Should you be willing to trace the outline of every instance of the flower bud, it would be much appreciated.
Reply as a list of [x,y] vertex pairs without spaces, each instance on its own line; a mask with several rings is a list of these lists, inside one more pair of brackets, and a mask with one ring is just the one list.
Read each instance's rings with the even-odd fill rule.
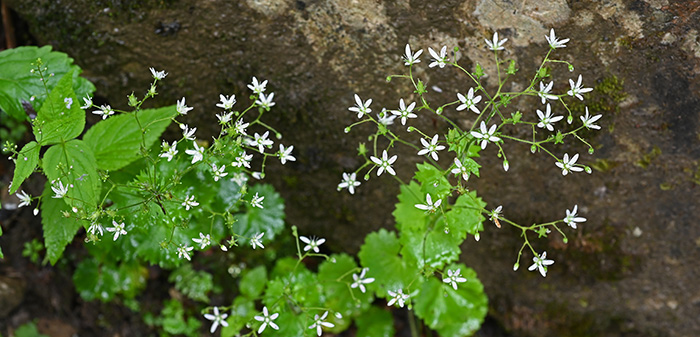
[[441,115],[443,111],[443,107],[438,107],[436,111],[436,114],[440,115],[440,113]]
[[364,180],[367,181],[370,179],[370,176],[368,172],[364,177]]
[[503,166],[505,172],[506,170],[506,173],[509,169],[509,162],[506,160],[503,161]]
[[588,166],[585,167],[585,172],[589,174],[593,173],[592,172],[592,169]]
[[519,268],[519,263],[515,263],[513,266],[513,271],[517,271]]
[[390,82],[392,78],[390,77],[392,76],[388,76],[387,75],[386,82]]
[[282,139],[282,134],[280,133],[276,133],[275,135],[278,140]]
[[344,130],[344,131],[346,134],[350,132],[351,128],[352,127],[346,127]]
[[594,149],[592,147],[590,148],[589,148],[588,152],[589,154],[593,154],[594,153]]
[[568,243],[568,239],[569,238],[565,237],[564,236],[563,241],[566,245]]
[[574,71],[574,66],[570,64],[568,66],[569,71],[572,72]]
[[477,241],[477,243],[480,239],[480,233],[476,233],[474,237],[475,241]]
[[567,118],[567,122],[568,124],[572,124],[573,120],[573,116],[571,115],[570,114]]
[[536,145],[532,145],[530,149],[530,150],[533,154],[537,151],[537,147]]
[[411,132],[414,131],[414,127],[410,126],[407,128],[407,132]]

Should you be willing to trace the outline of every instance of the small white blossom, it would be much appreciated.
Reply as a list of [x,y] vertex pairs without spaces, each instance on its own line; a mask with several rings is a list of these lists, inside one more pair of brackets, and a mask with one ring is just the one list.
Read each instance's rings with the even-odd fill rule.
[[194,135],[197,129],[196,127],[191,129],[189,127],[187,124],[181,124],[180,127],[183,131],[183,135],[184,139],[189,140],[195,140],[196,137]]
[[404,101],[401,97],[399,104],[399,110],[395,111],[390,111],[396,116],[401,118],[401,122],[403,126],[404,124],[405,126],[407,118],[417,118],[417,115],[413,113],[412,112],[415,107],[416,103],[414,102],[408,105],[408,107],[406,106]]
[[429,52],[432,57],[435,60],[429,64],[429,67],[432,68],[436,66],[438,66],[443,69],[449,60],[447,57],[447,46],[443,46],[440,51],[440,52],[439,56],[438,53],[431,48],[429,48]]
[[324,321],[328,315],[328,311],[325,311],[323,315],[319,317],[316,313],[314,317],[314,322],[310,327],[309,325],[309,329],[316,329],[317,335],[321,337],[322,331],[322,326],[328,327],[330,328],[334,327],[334,324],[327,322]]
[[544,105],[547,99],[553,100],[557,100],[558,96],[549,93],[552,89],[553,85],[553,81],[551,81],[545,86],[543,82],[539,82],[540,89],[537,93],[537,94],[541,99],[541,103]]
[[262,233],[258,233],[253,236],[250,240],[251,245],[254,250],[256,247],[256,246],[261,248],[264,249],[264,247],[261,241],[261,240],[265,233],[263,231]]
[[586,221],[586,218],[580,217],[577,216],[577,206],[576,204],[571,212],[567,209],[566,212],[566,216],[563,220],[566,224],[574,229],[577,229],[577,223],[584,222]]
[[27,206],[31,204],[32,197],[26,193],[22,190],[20,192],[16,193],[16,195],[20,200],[20,202],[17,207],[20,208],[24,206]]
[[476,103],[479,103],[481,100],[481,95],[474,97],[474,88],[470,88],[466,97],[460,93],[457,93],[458,100],[462,103],[455,110],[460,111],[467,109],[471,109],[475,114],[480,114],[480,110],[476,107]]
[[242,186],[247,180],[247,175],[243,172],[238,172],[233,174],[231,179],[229,179],[237,184],[237,185]]
[[466,166],[462,165],[461,161],[457,158],[455,158],[454,161],[456,168],[452,169],[451,172],[452,173],[456,175],[460,175],[461,173],[463,180],[468,181],[470,175],[470,171],[469,170]]
[[227,97],[221,94],[220,95],[220,103],[217,103],[216,106],[223,109],[228,110],[229,110],[234,106],[236,102],[235,95],[231,95],[230,97]]
[[375,278],[365,278],[365,275],[369,268],[363,268],[358,276],[358,274],[353,274],[353,278],[354,282],[351,284],[351,288],[357,288],[359,287],[362,293],[365,293],[366,291],[364,284],[368,284],[374,282]]
[[551,265],[555,262],[552,260],[546,260],[546,252],[547,251],[543,252],[541,256],[537,256],[533,257],[533,261],[534,263],[527,269],[530,271],[534,271],[532,270],[538,269],[540,273],[543,277],[546,277],[547,270],[547,266]]
[[122,223],[117,223],[116,221],[112,220],[113,226],[115,227],[110,227],[105,229],[110,232],[114,232],[113,242],[114,241],[116,241],[120,235],[126,235],[127,231],[125,229],[125,225],[122,221]]
[[185,207],[187,212],[191,207],[195,207],[199,205],[199,203],[195,201],[195,199],[194,195],[188,195],[185,199],[185,200],[181,205]]
[[156,71],[154,68],[150,67],[149,69],[152,74],[153,78],[157,80],[161,80],[165,78],[168,74],[163,70],[164,71]]
[[185,97],[182,97],[182,99],[178,101],[177,102],[176,109],[179,115],[185,115],[194,108],[190,107],[188,107],[185,103]]
[[64,103],[66,103],[66,109],[70,110],[73,102],[72,98],[68,97],[65,97],[67,98],[64,98]]
[[236,121],[233,128],[236,133],[240,135],[247,135],[246,130],[246,129],[249,125],[249,123],[243,123],[245,122],[241,119],[240,119]]
[[190,258],[189,252],[193,250],[193,247],[190,247],[185,245],[181,245],[181,246],[177,248],[178,258],[183,258],[183,257],[189,261],[191,261],[191,256]]
[[404,301],[405,301],[409,298],[409,294],[403,294],[402,289],[398,289],[396,292],[390,291],[388,291],[388,295],[392,297],[387,304],[388,306],[392,306],[396,303],[398,303],[400,307],[404,307]]
[[214,333],[220,324],[221,325],[227,328],[228,324],[229,323],[225,321],[228,316],[228,314],[220,314],[219,311],[218,307],[214,307],[213,312],[214,310],[214,314],[204,314],[204,317],[208,320],[213,321],[212,325],[210,329],[210,333]]
[[176,148],[177,146],[177,141],[173,141],[172,145],[170,145],[165,141],[162,142],[162,147],[164,152],[159,155],[159,157],[166,158],[167,158],[169,162],[171,161],[178,152]]
[[481,148],[485,150],[485,148],[489,142],[498,142],[502,140],[498,137],[494,136],[497,126],[496,124],[493,125],[487,130],[486,122],[482,121],[480,127],[480,131],[471,131],[471,135],[478,139],[482,139],[481,144]]
[[193,164],[199,161],[203,160],[203,157],[205,149],[204,147],[199,147],[197,143],[193,141],[194,149],[189,149],[185,150],[186,154],[193,156],[191,164],[192,163]]
[[504,50],[503,44],[508,40],[507,38],[499,41],[497,32],[494,32],[493,39],[494,40],[490,41],[486,38],[485,41],[490,50],[494,51],[499,50]]
[[436,134],[432,139],[430,143],[429,143],[423,138],[419,139],[424,147],[425,148],[421,150],[416,154],[420,155],[424,155],[427,154],[431,155],[433,159],[437,161],[438,160],[438,156],[437,151],[440,151],[446,148],[442,145],[438,145],[438,137],[440,137]]
[[200,238],[198,240],[197,238],[193,238],[192,241],[200,245],[200,249],[204,249],[205,248],[211,244],[211,238],[209,234],[204,235],[204,234],[200,232],[199,234]]
[[260,153],[264,153],[264,147],[270,147],[273,145],[273,141],[269,139],[268,140],[269,132],[270,131],[266,131],[262,136],[257,133],[254,134],[254,139],[249,139],[248,142],[249,145],[254,147],[257,146]]
[[454,271],[453,270],[449,270],[447,271],[448,275],[448,277],[443,279],[443,282],[451,285],[455,291],[458,288],[457,283],[463,283],[467,281],[467,279],[461,276],[461,272],[459,268]]
[[496,224],[498,228],[502,228],[501,227],[499,220],[501,215],[502,207],[502,205],[499,205],[498,207],[490,212],[489,215],[490,220]]
[[430,194],[426,194],[426,204],[415,204],[414,206],[419,209],[424,210],[427,212],[432,213],[436,211],[441,204],[442,200],[443,199],[439,199],[433,203],[432,198]]
[[353,173],[349,174],[344,172],[343,175],[343,180],[338,186],[338,190],[340,190],[347,187],[350,194],[354,194],[354,188],[360,185],[361,184],[360,182],[356,180],[356,173]]
[[68,185],[64,186],[60,180],[58,180],[58,187],[53,184],[52,184],[51,188],[55,194],[52,198],[63,198],[66,194],[68,191]]
[[585,116],[580,116],[581,121],[582,120],[584,127],[585,127],[589,129],[594,129],[598,130],[602,128],[598,125],[592,124],[599,120],[602,116],[602,114],[600,114],[593,116],[589,116],[589,112],[587,107],[585,107]]
[[385,170],[392,175],[397,175],[391,165],[397,160],[397,154],[389,158],[386,150],[384,150],[382,156],[382,160],[372,155],[370,158],[373,162],[379,166],[379,168],[377,172],[377,176],[380,176]]
[[80,109],[87,109],[93,106],[92,97],[88,96],[83,98],[84,102],[84,105],[80,107],[82,108]]
[[257,105],[265,109],[269,109],[276,104],[272,100],[274,96],[274,93],[270,93],[267,97],[264,93],[261,93],[258,98],[255,102]]
[[582,94],[587,93],[593,90],[592,88],[584,88],[582,84],[582,77],[580,74],[576,83],[571,79],[569,79],[569,81],[571,88],[567,93],[568,95],[577,97],[578,99],[582,101],[583,99]]
[[318,247],[326,241],[325,238],[318,238],[313,237],[310,239],[304,236],[300,236],[299,239],[303,242],[307,244],[303,249],[305,252],[311,250],[312,250],[316,253],[320,252]]
[[213,176],[215,181],[217,181],[221,178],[227,175],[229,174],[223,170],[225,170],[225,165],[220,166],[222,167],[217,168],[216,164],[212,164],[212,170]]
[[251,160],[253,156],[252,154],[248,155],[244,150],[236,159],[236,161],[232,162],[232,166],[238,167],[242,167],[251,168],[250,163]]
[[252,83],[246,86],[252,90],[254,94],[259,94],[263,93],[266,89],[266,86],[268,82],[267,80],[262,81],[264,82],[259,83],[256,77],[252,77]]
[[103,232],[104,228],[98,223],[91,223],[87,231],[92,234],[96,236],[98,231],[99,233],[100,234],[98,235],[103,236]]
[[558,40],[555,35],[555,33],[553,27],[550,31],[550,35],[545,37],[551,48],[553,49],[566,47],[566,43],[571,39],[565,38],[567,39]]
[[565,154],[562,161],[559,161],[555,163],[555,165],[562,169],[562,175],[566,175],[570,172],[579,172],[584,170],[583,168],[576,166],[575,165],[575,164],[579,157],[579,154],[575,154],[570,159],[567,152]]
[[216,114],[217,119],[219,120],[219,124],[222,125],[226,124],[231,121],[233,113],[234,112],[227,112],[229,113]]
[[91,113],[98,115],[101,115],[103,120],[114,114],[114,110],[112,109],[110,105],[103,105],[98,108],[101,110],[95,110]]
[[274,323],[273,320],[275,320],[279,315],[279,313],[275,313],[271,315],[269,315],[268,310],[266,306],[264,306],[263,309],[263,316],[255,316],[254,319],[258,321],[262,322],[262,324],[256,333],[260,334],[264,331],[267,325],[271,327],[276,330],[279,330],[279,326]]
[[421,49],[414,53],[412,53],[411,49],[409,44],[406,44],[405,49],[405,53],[403,57],[405,65],[410,66],[417,63],[421,63],[419,58],[423,51],[422,49]]
[[261,198],[257,192],[253,197],[251,201],[251,206],[261,208],[262,210],[263,206],[262,203],[265,197],[263,195]]
[[540,110],[538,108],[536,112],[541,121],[536,126],[540,128],[545,128],[550,131],[554,131],[552,123],[558,122],[563,119],[563,116],[552,116],[550,103],[547,103],[546,108],[546,113],[544,113]]
[[291,154],[294,148],[294,146],[290,146],[286,148],[281,144],[280,145],[280,149],[278,153],[277,154],[280,159],[280,160],[283,165],[288,161],[296,161],[296,158],[293,156]]
[[377,113],[378,122],[384,125],[385,126],[393,125],[394,121],[398,116],[393,114],[389,114],[389,110],[383,109],[378,115]]
[[368,99],[363,103],[359,96],[355,93],[354,98],[355,98],[356,106],[355,106],[348,108],[349,111],[356,112],[358,118],[362,118],[364,114],[369,114],[372,110],[368,107],[372,104],[372,99]]

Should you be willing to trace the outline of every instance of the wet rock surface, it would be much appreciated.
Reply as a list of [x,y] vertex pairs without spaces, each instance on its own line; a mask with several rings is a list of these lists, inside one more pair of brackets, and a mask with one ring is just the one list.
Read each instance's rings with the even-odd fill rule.
[[[562,1],[403,1],[347,0],[313,1],[255,0],[239,1],[40,1],[14,0],[8,3],[27,21],[38,40],[72,56],[98,88],[97,94],[114,106],[126,109],[126,94],[147,90],[150,66],[170,72],[159,91],[158,104],[172,104],[183,95],[194,109],[187,117],[205,132],[215,132],[218,95],[236,93],[241,105],[247,102],[245,86],[253,76],[269,80],[277,102],[268,122],[284,134],[283,145],[294,144],[297,162],[285,166],[268,164],[268,178],[286,198],[289,223],[300,227],[302,232],[326,235],[331,249],[357,252],[366,232],[393,225],[391,214],[398,189],[394,180],[383,177],[364,182],[354,196],[336,191],[342,172],[353,170],[361,164],[355,153],[358,142],[365,142],[369,129],[358,128],[345,135],[342,129],[356,119],[346,108],[353,105],[352,94],[374,99],[373,111],[396,108],[399,98],[411,100],[413,91],[399,79],[386,84],[385,76],[403,71],[400,56],[406,43],[425,50],[418,76],[430,86],[443,88],[429,97],[435,102],[452,101],[457,91],[465,92],[470,84],[453,70],[427,69],[427,47],[460,46],[455,58],[469,70],[479,61],[489,74],[495,64],[482,42],[496,30],[508,40],[505,56],[516,60],[520,73],[508,84],[516,88],[525,85],[547,49],[544,37],[550,27],[571,40],[556,56],[576,64],[575,73],[554,66],[555,92],[568,91],[568,79],[583,73],[585,85],[596,89],[584,102],[592,112],[603,112],[602,130],[589,133],[596,153],[588,155],[583,144],[570,142],[554,150],[557,154],[581,152],[583,162],[596,168],[593,173],[562,176],[549,157],[529,153],[529,148],[506,142],[511,171],[503,173],[494,148],[485,150],[481,160],[482,176],[474,186],[492,208],[503,204],[505,216],[523,225],[565,217],[564,210],[578,205],[580,215],[588,219],[564,244],[558,234],[535,241],[535,247],[556,261],[545,278],[525,270],[532,256],[525,254],[518,272],[511,271],[521,242],[515,229],[488,227],[479,242],[465,242],[463,260],[476,269],[490,299],[489,322],[515,336],[695,336],[700,329],[700,272],[695,263],[700,252],[700,228],[695,222],[700,206],[700,1]],[[397,174],[406,182],[418,157],[408,148],[398,148]],[[447,127],[427,115],[415,121],[427,133],[444,133]],[[511,107],[532,118],[539,101],[523,99]],[[467,126],[474,117],[445,111]]]

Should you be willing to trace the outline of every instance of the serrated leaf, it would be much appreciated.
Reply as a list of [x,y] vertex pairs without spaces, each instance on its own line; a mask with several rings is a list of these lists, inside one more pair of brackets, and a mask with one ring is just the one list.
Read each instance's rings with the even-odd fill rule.
[[444,197],[450,193],[451,185],[447,180],[443,174],[443,171],[428,163],[419,163],[414,178],[416,180],[421,184],[421,189],[423,196],[421,197],[422,201],[421,203],[424,203],[426,194],[430,194],[432,196],[432,200],[435,201]]
[[194,270],[190,264],[183,264],[174,271],[171,274],[168,278],[168,282],[175,282],[175,288],[191,299],[203,302],[209,302],[208,293],[213,289],[213,277],[209,272]]
[[[80,108],[80,104],[73,90],[73,71],[68,72],[70,73],[65,74],[51,91],[46,101],[42,106],[33,122],[32,130],[37,142],[41,145],[48,145],[65,142],[75,138],[81,134],[85,125],[85,111]],[[69,102],[65,101],[68,98]]]
[[117,170],[129,164],[142,156],[141,148],[149,149],[160,136],[171,122],[172,117],[178,115],[175,106],[168,106],[157,109],[149,109],[113,116],[99,122],[89,129],[84,136],[84,141],[90,146],[94,153],[98,168],[104,170]]
[[251,237],[258,233],[265,233],[264,240],[272,240],[284,227],[284,201],[271,185],[263,184],[259,184],[252,187],[248,193],[248,198],[252,198],[257,192],[260,196],[264,196],[263,205],[263,209],[258,208],[247,204],[246,211],[235,216],[237,221],[234,225],[234,232],[245,237]]
[[461,264],[459,265],[451,265],[449,269],[460,269],[463,277],[468,281],[458,284],[458,289],[454,290],[451,286],[435,278],[430,278],[421,288],[421,295],[412,299],[416,315],[423,319],[425,323],[444,337],[458,337],[471,335],[478,330],[486,315],[488,307],[488,300],[483,290],[483,286],[472,269]]
[[358,255],[362,266],[369,268],[366,277],[375,278],[376,294],[381,297],[386,297],[389,290],[394,291],[398,289],[404,289],[408,285],[415,275],[415,268],[409,268],[404,260],[399,257],[399,252],[401,248],[400,242],[395,233],[380,229],[379,231],[371,233],[367,235]]
[[[339,312],[344,316],[352,316],[368,308],[373,298],[370,290],[364,293],[358,288],[351,289],[349,286],[353,281],[352,274],[348,272],[357,269],[357,265],[352,257],[346,254],[334,254],[320,265],[318,271],[318,280],[323,286],[324,295],[326,299],[325,306],[333,312]],[[371,289],[371,283],[364,286]]]
[[421,269],[426,264],[433,268],[440,268],[446,264],[457,260],[461,252],[459,247],[463,240],[459,238],[457,234],[450,231],[445,232],[444,226],[436,225],[426,234],[425,230],[406,230],[402,231],[400,241],[402,245],[401,254],[406,260]]
[[43,193],[46,196],[41,203],[41,209],[42,215],[41,217],[46,250],[46,254],[51,264],[55,264],[62,254],[65,248],[73,239],[79,228],[84,226],[88,223],[83,220],[79,220],[73,217],[69,218],[64,217],[64,212],[71,214],[70,207],[62,200],[49,197],[52,193],[49,182],[47,182]]
[[380,309],[376,307],[371,307],[356,319],[357,331],[356,337],[391,337],[395,336],[395,332],[393,324],[393,316],[389,311]]
[[468,158],[465,158],[461,161],[462,165],[466,167],[468,172],[470,172],[470,174],[474,174],[475,176],[479,177],[479,169],[481,166],[476,161],[471,158],[467,157]]
[[247,271],[243,276],[239,284],[239,289],[241,293],[251,299],[256,299],[262,292],[267,282],[267,272],[264,265],[262,265]]
[[234,300],[229,316],[226,321],[229,326],[222,326],[221,333],[221,337],[232,337],[238,335],[245,325],[258,313],[255,309],[254,302],[246,297],[239,296]]
[[400,193],[398,196],[399,203],[396,204],[395,209],[392,213],[395,219],[397,228],[401,231],[415,229],[424,228],[427,215],[425,211],[415,207],[416,204],[425,204],[425,195],[422,194],[421,187],[416,182],[412,181],[407,185],[400,185]]
[[29,177],[34,171],[38,163],[39,159],[40,146],[35,142],[33,141],[26,144],[20,151],[16,161],[16,165],[12,182],[12,186],[9,192],[10,194],[14,194],[19,188],[25,179]]
[[[71,140],[71,141],[54,145],[49,148],[44,155],[42,163],[43,169],[50,182],[60,180],[64,186],[68,185],[68,191],[66,195],[63,199],[69,205],[81,206],[89,210],[93,209],[97,204],[100,193],[101,181],[98,176],[94,157],[91,149],[81,140]],[[47,193],[46,196],[53,195],[53,193]]]
[[481,209],[487,205],[477,196],[475,191],[471,191],[458,197],[455,203],[450,211],[446,212],[445,216],[448,228],[451,233],[459,234],[459,239],[464,239],[467,233],[473,235],[483,230],[483,222],[485,219],[481,213]]
[[[81,68],[73,64],[73,59],[64,53],[51,51],[51,46],[46,46],[39,48],[32,46],[23,46],[0,52],[0,109],[6,112],[12,117],[18,120],[24,120],[29,119],[22,105],[22,101],[31,102],[35,111],[39,111],[46,99],[46,90],[43,85],[38,74],[29,72],[35,67],[31,64],[41,57],[43,63],[48,69],[45,74],[47,88],[50,92],[67,72],[73,71],[73,81],[72,86],[78,98],[89,96],[95,91],[94,85],[84,78],[78,76]],[[79,106],[83,100],[79,102],[74,100],[74,104]],[[35,100],[30,100],[33,95]],[[51,72],[55,76],[50,76]]]

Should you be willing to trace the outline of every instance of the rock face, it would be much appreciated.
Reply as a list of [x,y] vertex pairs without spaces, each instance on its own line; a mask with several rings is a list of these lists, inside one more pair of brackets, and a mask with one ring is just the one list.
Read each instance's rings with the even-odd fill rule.
[[[524,254],[520,272],[511,271],[521,240],[513,228],[488,228],[479,242],[466,242],[462,259],[477,270],[490,298],[490,315],[514,336],[694,336],[700,329],[700,290],[696,263],[700,248],[700,229],[694,215],[700,211],[700,80],[700,1],[520,1],[490,0],[468,1],[287,0],[193,1],[52,1],[14,0],[9,3],[28,22],[39,40],[73,56],[112,106],[126,107],[126,94],[147,90],[150,66],[170,72],[160,91],[159,104],[172,104],[183,95],[195,109],[188,116],[205,130],[214,131],[217,95],[236,93],[242,102],[248,94],[245,88],[252,76],[269,80],[277,102],[268,121],[286,136],[281,143],[294,145],[298,162],[286,166],[270,165],[267,175],[287,200],[288,221],[305,232],[325,235],[333,249],[356,252],[365,234],[381,227],[393,228],[391,213],[398,188],[393,180],[383,177],[364,182],[354,196],[336,191],[342,172],[350,172],[362,164],[355,155],[357,144],[366,140],[369,130],[359,127],[344,135],[343,128],[356,119],[346,108],[353,105],[353,94],[374,99],[373,110],[396,109],[399,98],[411,100],[414,96],[408,84],[397,79],[386,84],[386,76],[404,71],[400,56],[406,43],[425,50],[417,75],[430,86],[434,102],[447,102],[470,87],[466,79],[450,69],[427,69],[427,48],[460,47],[455,56],[464,67],[472,69],[477,61],[491,74],[495,64],[483,41],[496,31],[508,41],[504,57],[515,59],[520,72],[508,86],[524,87],[547,49],[544,37],[552,26],[559,36],[571,38],[567,48],[557,51],[556,58],[575,63],[575,72],[554,66],[555,92],[568,91],[568,80],[582,73],[585,85],[596,89],[584,102],[592,112],[603,113],[602,130],[589,133],[596,153],[588,156],[584,145],[571,142],[555,149],[557,154],[581,152],[581,161],[595,167],[594,173],[562,176],[549,157],[530,154],[529,148],[506,143],[511,171],[503,173],[494,149],[487,149],[480,163],[485,167],[475,187],[491,206],[504,205],[505,216],[521,224],[550,221],[565,216],[564,210],[578,204],[579,214],[587,219],[565,245],[557,234],[534,242],[536,248],[555,260],[546,279],[525,270],[531,255]],[[411,149],[398,147],[397,173],[406,182],[418,158]],[[425,115],[415,121],[426,133],[445,133],[446,126]],[[540,101],[524,100],[511,106],[532,120]],[[474,115],[445,111],[468,126]]]

